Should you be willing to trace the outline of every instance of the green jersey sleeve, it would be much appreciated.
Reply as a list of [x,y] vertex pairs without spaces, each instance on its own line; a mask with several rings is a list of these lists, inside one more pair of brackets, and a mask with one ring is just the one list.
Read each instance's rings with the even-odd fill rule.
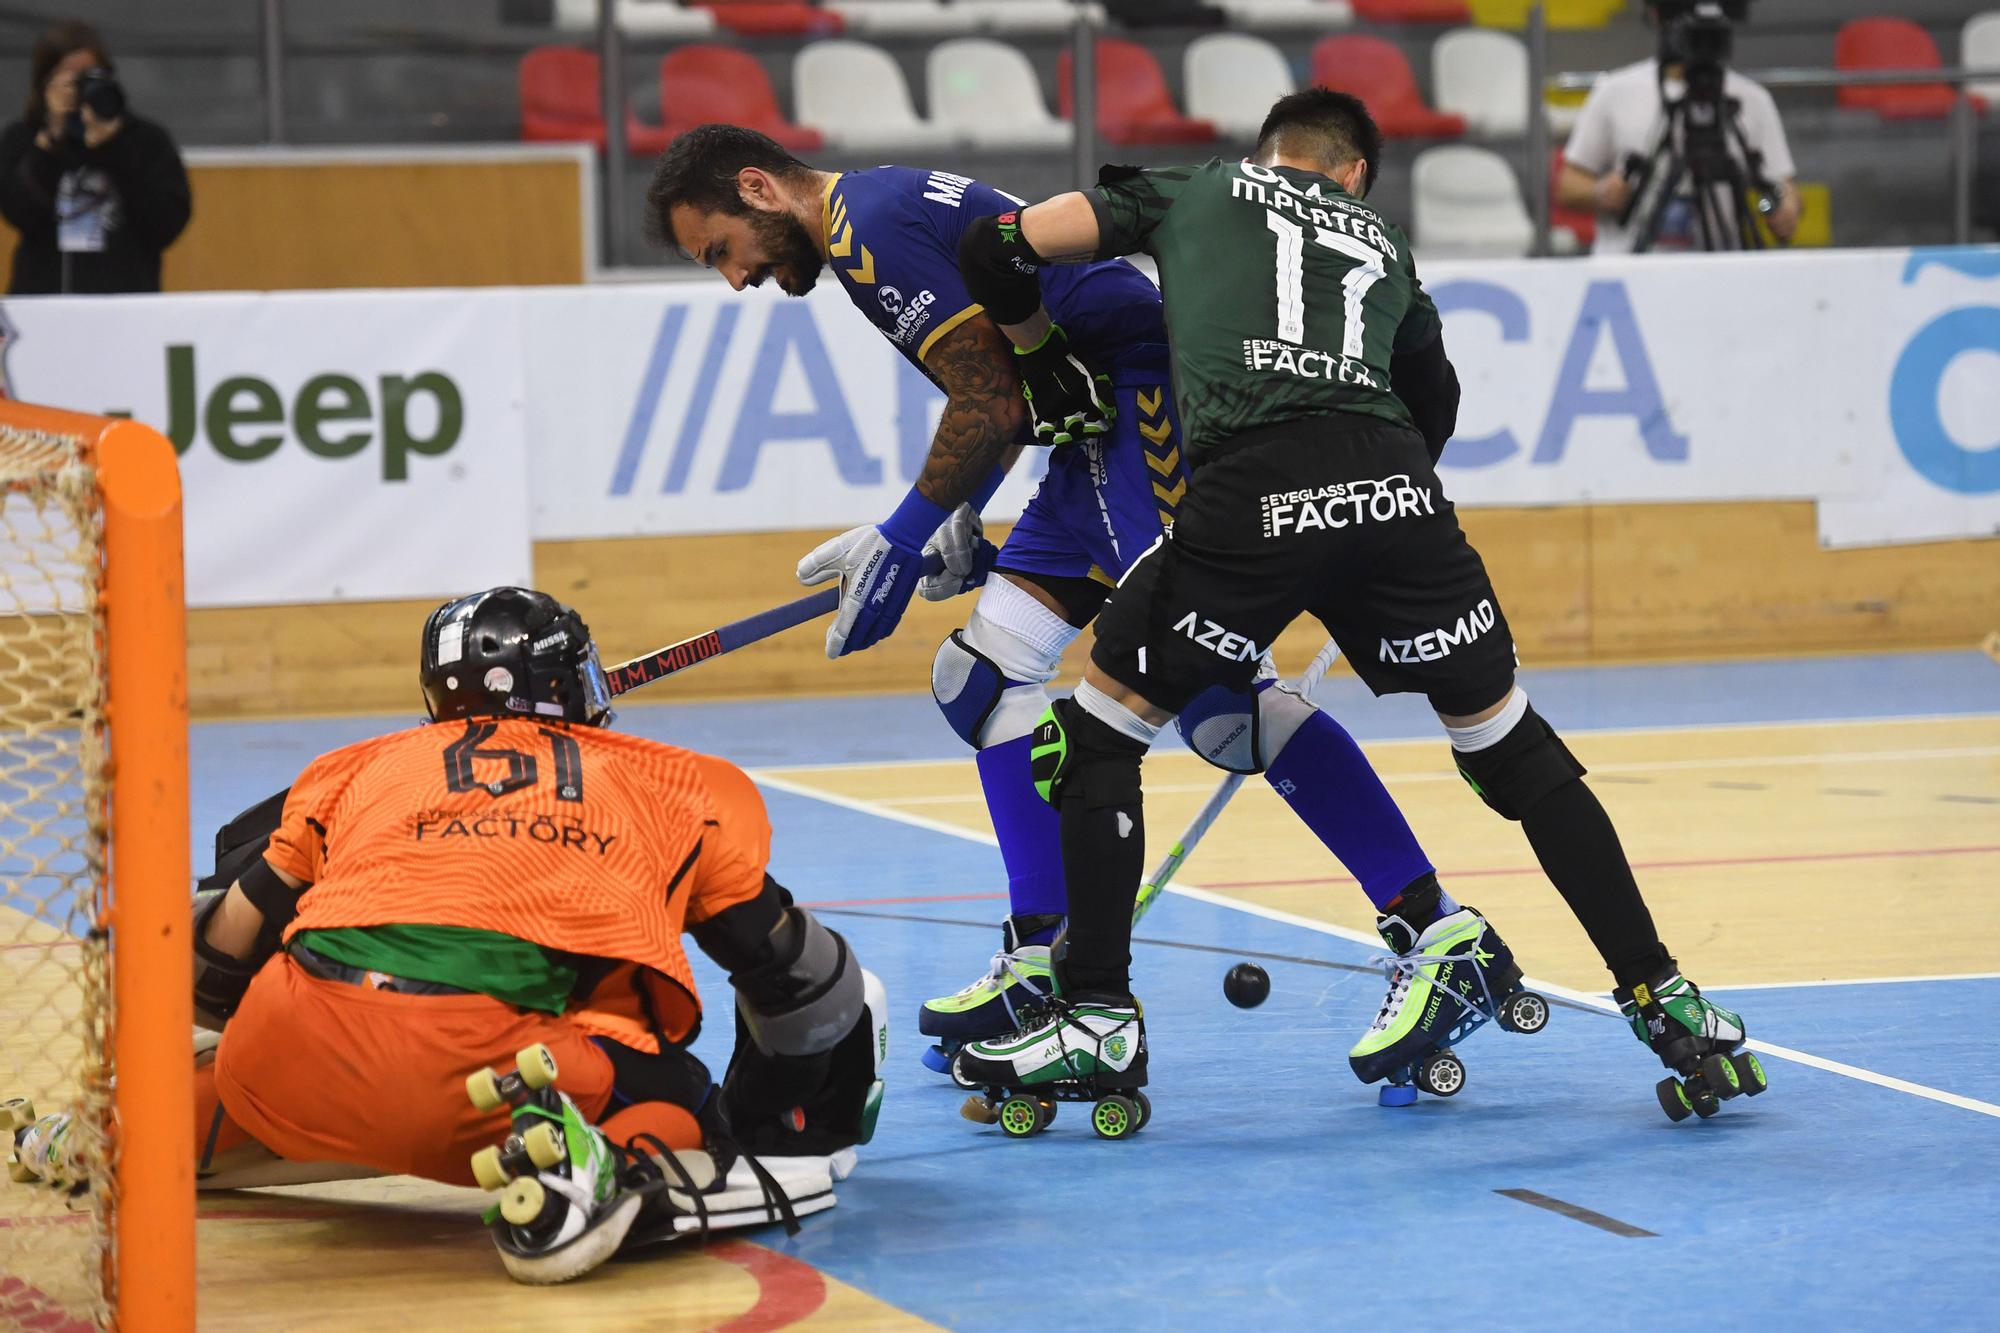
[[1193,168],[1180,167],[1151,169],[1106,166],[1100,173],[1099,184],[1087,194],[1099,225],[1100,238],[1097,258],[1104,259],[1149,250],[1152,236],[1197,171]]
[[1393,341],[1393,352],[1400,353],[1421,348],[1441,334],[1441,320],[1434,302],[1419,280],[1410,246],[1399,232],[1398,237],[1408,267],[1410,298],[1407,309],[1397,328]]

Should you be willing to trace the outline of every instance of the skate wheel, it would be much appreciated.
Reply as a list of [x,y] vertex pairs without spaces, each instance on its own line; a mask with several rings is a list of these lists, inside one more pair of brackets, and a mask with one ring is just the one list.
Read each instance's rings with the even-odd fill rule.
[[1435,1053],[1420,1062],[1415,1071],[1415,1084],[1424,1091],[1439,1097],[1451,1097],[1463,1088],[1466,1080],[1466,1068],[1455,1054],[1448,1050]]
[[1037,1099],[1042,1112],[1042,1126],[1045,1130],[1056,1119],[1058,1108],[1058,1103],[1049,1099]]
[[951,1072],[953,1061],[940,1045],[931,1045],[921,1052],[920,1059],[924,1067],[934,1073],[947,1074]]
[[1689,1089],[1688,1098],[1695,1114],[1702,1119],[1710,1118],[1720,1112],[1721,1100],[1715,1093],[1705,1087]]
[[1107,1139],[1122,1139],[1136,1132],[1141,1119],[1137,1103],[1122,1094],[1111,1094],[1096,1102],[1092,1111],[1092,1127],[1099,1137]]
[[1142,1090],[1135,1090],[1130,1094],[1138,1109],[1139,1116],[1133,1132],[1144,1129],[1151,1119],[1151,1107],[1150,1100]]
[[489,1146],[474,1153],[470,1159],[472,1172],[479,1187],[488,1191],[500,1190],[510,1183],[512,1177],[502,1163],[500,1149],[496,1146]]
[[1757,1056],[1748,1050],[1734,1053],[1730,1058],[1735,1067],[1744,1094],[1751,1096],[1759,1095],[1769,1087],[1768,1079]]
[[1025,1138],[1040,1132],[1047,1124],[1041,1104],[1038,1100],[1023,1096],[1012,1096],[1003,1101],[998,1108],[997,1120],[1004,1133],[1013,1138]]
[[33,1124],[37,1118],[32,1101],[26,1098],[12,1098],[0,1103],[0,1128],[9,1129],[25,1128]]
[[561,1127],[553,1121],[542,1121],[528,1129],[522,1136],[523,1146],[529,1159],[537,1168],[546,1169],[554,1167],[566,1159],[568,1155],[567,1144]]
[[950,1076],[956,1085],[967,1090],[978,1089],[981,1085],[970,1077],[965,1071],[963,1062],[965,1058],[962,1050],[951,1057],[949,1068]]
[[967,1098],[960,1108],[960,1112],[963,1118],[976,1123],[989,1125],[997,1122],[999,1117],[997,1109],[989,1099],[976,1095]]
[[1406,1084],[1383,1084],[1378,1093],[1378,1105],[1385,1107],[1398,1107],[1412,1105],[1417,1099],[1416,1089]]
[[549,1087],[555,1083],[558,1070],[553,1054],[545,1044],[537,1043],[516,1052],[517,1070],[522,1081],[528,1088],[537,1090]]
[[1550,1015],[1550,1008],[1545,998],[1536,992],[1521,990],[1503,1000],[1498,1010],[1496,1022],[1506,1031],[1529,1035],[1539,1032],[1547,1025]]
[[1699,1067],[1700,1074],[1707,1088],[1721,1100],[1729,1100],[1743,1091],[1737,1067],[1727,1054],[1715,1053],[1704,1058]]
[[8,1167],[9,1178],[15,1183],[22,1184],[29,1184],[37,1182],[41,1178],[34,1169],[23,1162],[17,1156],[9,1158]]
[[468,1075],[465,1082],[468,1099],[476,1110],[486,1112],[496,1110],[506,1104],[497,1076],[491,1069],[482,1068]]
[[534,1223],[540,1216],[547,1201],[546,1191],[539,1181],[532,1177],[522,1177],[514,1181],[507,1187],[500,1204],[501,1216],[511,1225],[525,1227]]
[[1656,1095],[1663,1110],[1670,1120],[1677,1123],[1689,1118],[1694,1112],[1694,1107],[1680,1081],[1672,1077],[1661,1080],[1656,1086]]

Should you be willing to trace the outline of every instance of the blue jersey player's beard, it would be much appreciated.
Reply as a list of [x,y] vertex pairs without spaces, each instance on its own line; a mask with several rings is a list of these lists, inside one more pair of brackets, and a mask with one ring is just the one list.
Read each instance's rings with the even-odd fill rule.
[[754,211],[750,217],[751,230],[760,246],[770,257],[751,282],[751,286],[761,286],[764,280],[780,270],[779,285],[790,296],[803,297],[812,290],[825,264],[817,244],[807,228],[789,213]]

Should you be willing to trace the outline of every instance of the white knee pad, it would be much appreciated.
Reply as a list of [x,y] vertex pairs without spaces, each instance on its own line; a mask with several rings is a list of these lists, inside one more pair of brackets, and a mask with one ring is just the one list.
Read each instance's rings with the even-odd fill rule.
[[1030,734],[1050,704],[1044,685],[1057,674],[1063,652],[1082,633],[1017,585],[997,576],[986,584],[965,629],[953,634],[940,648],[933,665],[933,694],[955,731],[976,748],[983,749]]
[[1246,774],[1262,773],[1274,762],[1299,729],[1317,711],[1315,706],[1286,684],[1264,679],[1247,691],[1233,691],[1219,685],[1197,696],[1176,720],[1185,744],[1208,762],[1227,771]]

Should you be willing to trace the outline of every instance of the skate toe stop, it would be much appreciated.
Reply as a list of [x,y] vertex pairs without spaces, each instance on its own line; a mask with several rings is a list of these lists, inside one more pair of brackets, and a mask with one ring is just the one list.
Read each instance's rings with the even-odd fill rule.
[[1384,1107],[1398,1107],[1412,1105],[1417,1100],[1417,1091],[1413,1086],[1386,1084],[1378,1091],[1378,1105]]

